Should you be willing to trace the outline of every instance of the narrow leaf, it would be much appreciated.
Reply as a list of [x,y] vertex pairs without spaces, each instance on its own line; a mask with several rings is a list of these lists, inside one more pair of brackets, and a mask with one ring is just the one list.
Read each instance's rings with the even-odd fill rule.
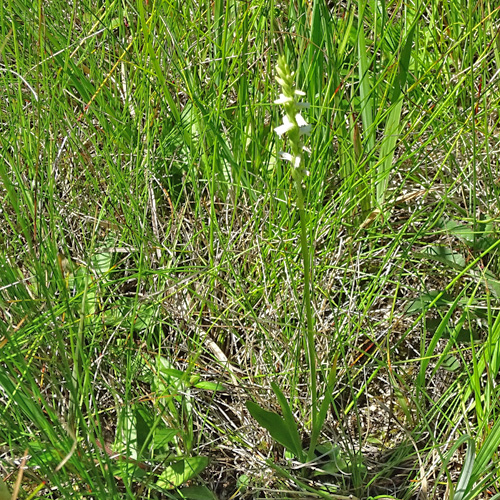
[[392,103],[393,107],[389,114],[384,132],[384,139],[381,146],[380,153],[380,163],[378,168],[377,183],[377,201],[380,206],[383,203],[388,184],[397,140],[399,136],[400,124],[403,99],[401,95],[402,89],[406,82],[413,38],[416,22],[412,27],[409,32],[399,60],[398,73],[394,79],[393,96]]
[[425,387],[425,376],[427,368],[434,353],[436,346],[441,338],[442,338],[452,316],[461,298],[465,291],[465,288],[456,298],[439,325],[430,342],[425,355],[421,361],[421,365],[419,374],[417,378],[417,387]]
[[[367,53],[362,21],[360,21],[358,36],[359,74],[360,87],[359,85],[361,111],[363,127],[365,134],[365,138],[368,154],[374,149],[375,141],[374,135],[373,116],[371,97],[372,87],[369,75],[369,64],[367,56]],[[362,13],[360,13],[360,17],[362,20]]]
[[295,441],[291,435],[284,419],[274,412],[266,411],[256,404],[248,400],[245,405],[252,416],[260,425],[266,429],[275,440],[298,457],[303,453],[301,448],[297,449]]
[[281,407],[283,413],[284,419],[287,429],[294,444],[294,449],[289,451],[293,451],[297,457],[299,461],[304,462],[304,456],[301,442],[296,422],[289,405],[285,397],[277,385],[272,381],[271,386],[277,397],[279,403]]
[[467,491],[470,480],[473,473],[473,469],[475,458],[475,444],[473,439],[468,438],[468,444],[465,461],[463,465],[461,473],[458,481],[453,500],[463,500]]

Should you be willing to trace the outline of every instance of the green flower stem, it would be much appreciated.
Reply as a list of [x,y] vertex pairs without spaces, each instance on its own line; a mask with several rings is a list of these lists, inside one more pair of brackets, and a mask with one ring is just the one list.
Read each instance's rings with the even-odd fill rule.
[[310,461],[313,459],[316,442],[319,433],[317,431],[317,387],[316,364],[314,329],[314,325],[311,301],[311,270],[310,259],[311,255],[309,250],[306,214],[304,207],[304,198],[300,179],[295,178],[295,183],[300,221],[301,229],[301,249],[304,271],[304,298],[306,313],[307,325],[306,344],[310,374],[310,383],[312,416],[311,414],[312,424],[311,443],[308,451],[307,460]]
[[311,418],[312,424],[311,441],[307,457],[308,462],[312,460],[320,430],[320,422],[318,422],[316,360],[314,326],[314,321],[311,302],[311,253],[309,245],[307,226],[307,215],[304,208],[304,197],[302,187],[302,181],[307,172],[304,168],[304,161],[302,136],[309,134],[311,128],[302,117],[299,111],[303,108],[308,107],[308,103],[298,103],[296,95],[306,95],[294,88],[294,74],[290,69],[284,57],[279,57],[277,65],[277,75],[276,79],[282,88],[279,99],[274,102],[283,106],[284,111],[283,124],[274,129],[279,136],[287,133],[291,150],[291,154],[283,152],[279,153],[281,158],[291,162],[291,172],[295,185],[301,228],[301,249],[304,271],[304,299],[307,322],[305,341],[310,378],[311,406]]

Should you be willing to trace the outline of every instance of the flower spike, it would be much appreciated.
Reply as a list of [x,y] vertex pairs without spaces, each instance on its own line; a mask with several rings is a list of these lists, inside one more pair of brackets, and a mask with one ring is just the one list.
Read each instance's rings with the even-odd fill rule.
[[275,128],[275,131],[280,137],[287,133],[292,153],[279,152],[280,158],[289,161],[292,166],[292,176],[300,181],[308,172],[300,168],[303,161],[303,154],[304,146],[302,141],[302,137],[311,133],[311,127],[301,115],[300,111],[309,107],[309,102],[297,102],[297,96],[304,96],[305,93],[294,88],[294,74],[290,69],[284,57],[280,56],[278,59],[276,80],[282,88],[282,92],[274,103],[283,106],[284,111],[283,120],[283,124]]

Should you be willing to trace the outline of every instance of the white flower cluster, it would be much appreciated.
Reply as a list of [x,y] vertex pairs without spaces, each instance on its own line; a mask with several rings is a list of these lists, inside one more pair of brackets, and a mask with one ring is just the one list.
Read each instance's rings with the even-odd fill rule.
[[311,126],[305,120],[299,111],[309,108],[309,103],[305,102],[298,102],[295,96],[305,96],[304,92],[294,89],[294,75],[285,61],[284,57],[279,57],[277,67],[277,75],[276,79],[282,88],[279,98],[273,102],[284,107],[283,124],[275,128],[275,132],[281,137],[287,133],[291,145],[292,153],[280,152],[279,157],[284,160],[291,162],[292,166],[292,175],[301,179],[305,175],[309,175],[309,172],[299,169],[303,160],[303,151],[305,148],[303,144],[302,137],[311,133]]

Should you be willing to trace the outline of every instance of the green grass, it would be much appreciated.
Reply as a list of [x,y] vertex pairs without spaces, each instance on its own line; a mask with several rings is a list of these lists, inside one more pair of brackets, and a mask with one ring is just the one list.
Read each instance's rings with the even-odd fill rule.
[[[0,498],[283,498],[443,499],[465,500],[500,498],[498,450],[500,425],[497,385],[500,367],[499,201],[499,11],[494,2],[347,2],[168,1],[40,2],[9,0],[0,6],[0,474]],[[311,303],[306,303],[301,228],[290,164],[279,159],[279,152],[289,150],[289,141],[273,133],[282,120],[274,68],[283,54],[311,107],[302,114],[312,128],[304,158],[310,175],[303,180],[305,230],[311,250]],[[317,378],[311,379],[311,352],[307,352],[307,306],[314,316],[313,339]]]

